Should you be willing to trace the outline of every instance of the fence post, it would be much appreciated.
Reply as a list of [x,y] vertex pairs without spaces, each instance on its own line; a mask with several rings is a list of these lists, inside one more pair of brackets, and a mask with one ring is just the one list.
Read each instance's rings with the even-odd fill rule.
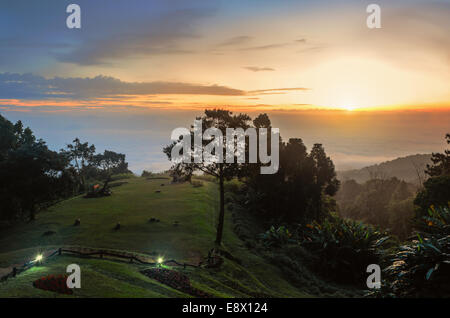
[[17,268],[15,267],[13,267],[13,269],[12,276],[15,277],[16,277],[17,272]]
[[59,248],[58,251],[58,255],[61,255],[62,253],[62,248]]

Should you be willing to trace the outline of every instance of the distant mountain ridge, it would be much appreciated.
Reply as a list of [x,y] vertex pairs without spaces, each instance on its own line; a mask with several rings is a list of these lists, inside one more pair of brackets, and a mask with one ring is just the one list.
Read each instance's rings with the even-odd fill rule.
[[384,162],[359,169],[355,169],[342,171],[337,171],[337,178],[342,181],[353,179],[359,183],[363,183],[371,179],[377,178],[381,178],[383,179],[395,177],[402,180],[418,185],[422,183],[426,177],[424,171],[426,169],[426,165],[431,163],[431,154],[418,154],[414,155],[410,155],[405,157],[400,157],[393,160]]

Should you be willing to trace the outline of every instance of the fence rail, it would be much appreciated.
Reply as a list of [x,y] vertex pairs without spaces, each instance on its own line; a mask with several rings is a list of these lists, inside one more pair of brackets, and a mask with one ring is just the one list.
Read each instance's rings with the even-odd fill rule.
[[[78,250],[76,248],[62,247],[55,250],[43,258],[47,259],[65,254],[82,257],[93,257],[98,256],[98,259],[115,260],[110,258],[116,258],[128,260],[131,263],[136,262],[140,264],[153,266],[158,265],[165,265],[174,264],[171,266],[183,266],[183,268],[190,267],[198,268],[201,265],[196,265],[185,263],[181,263],[173,259],[160,262],[150,262],[142,259],[138,254],[123,252],[109,250],[88,248],[79,247]],[[10,273],[0,277],[0,283],[23,272],[36,265],[40,264],[44,260],[33,260],[23,264],[19,267],[13,267]],[[81,251],[85,249],[85,252]]]

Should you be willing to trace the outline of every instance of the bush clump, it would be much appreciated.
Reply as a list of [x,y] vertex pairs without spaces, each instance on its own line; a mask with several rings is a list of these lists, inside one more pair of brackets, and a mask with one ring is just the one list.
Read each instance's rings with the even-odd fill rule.
[[297,243],[297,241],[290,238],[293,236],[285,226],[280,226],[276,230],[274,226],[270,226],[272,227],[267,231],[259,236],[260,239],[265,247],[269,248],[274,247],[280,247],[288,243]]
[[409,241],[405,244],[399,247],[394,253],[390,255],[390,265],[383,271],[386,278],[383,289],[376,294],[380,296],[409,297],[450,297],[450,209],[446,207],[435,208],[432,205],[428,211],[428,215],[416,220],[417,234],[417,238]]
[[85,198],[96,198],[100,197],[109,196],[111,195],[111,191],[109,187],[110,186],[102,186],[99,184],[94,184],[89,187],[88,191],[84,197]]
[[191,183],[194,188],[202,187],[204,185],[203,182],[197,180],[193,180]]
[[189,277],[177,271],[160,267],[162,268],[152,268],[141,271],[145,275],[160,282],[185,293],[201,298],[208,298],[212,296],[192,286],[190,282]]
[[151,171],[143,170],[141,176],[142,177],[152,177],[154,175]]
[[378,264],[381,256],[380,249],[389,238],[386,234],[369,225],[354,221],[332,216],[321,223],[313,222],[300,229],[301,245],[318,258],[314,266],[315,270],[327,277],[343,283],[353,283],[365,288],[367,272],[366,271],[368,264]]

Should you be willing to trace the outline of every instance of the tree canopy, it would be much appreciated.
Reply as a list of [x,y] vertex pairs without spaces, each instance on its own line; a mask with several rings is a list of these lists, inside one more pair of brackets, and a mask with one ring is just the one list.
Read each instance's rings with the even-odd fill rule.
[[[112,173],[128,172],[128,165],[125,160],[125,155],[106,150],[101,154],[95,154],[95,147],[87,142],[83,143],[77,138],[64,149],[59,152],[50,150],[44,140],[36,138],[30,128],[24,128],[22,122],[18,121],[14,124],[0,115],[0,220],[6,220],[10,221],[24,219],[34,220],[37,211],[57,200],[81,193],[86,190],[86,179],[98,179],[109,180]],[[108,184],[106,180],[104,187]]]

